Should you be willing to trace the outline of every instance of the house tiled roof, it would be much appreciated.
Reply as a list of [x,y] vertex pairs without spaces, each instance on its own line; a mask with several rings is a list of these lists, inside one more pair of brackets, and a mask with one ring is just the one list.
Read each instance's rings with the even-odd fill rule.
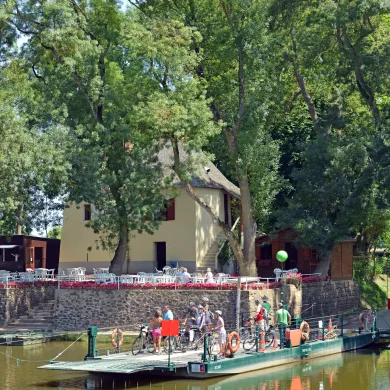
[[[196,175],[193,176],[190,183],[193,187],[204,188],[224,189],[236,198],[240,198],[240,192],[239,188],[228,180],[218,169],[212,162],[208,161],[205,165],[199,166]],[[165,177],[166,176],[173,175],[173,185],[177,186],[181,186],[182,184],[178,176],[173,171],[173,151],[170,142],[166,141],[164,145],[161,149],[158,155],[158,158],[163,167]],[[181,162],[185,162],[188,158],[188,153],[180,145],[180,158]],[[205,158],[200,155],[199,157]],[[207,167],[208,173],[206,170]]]

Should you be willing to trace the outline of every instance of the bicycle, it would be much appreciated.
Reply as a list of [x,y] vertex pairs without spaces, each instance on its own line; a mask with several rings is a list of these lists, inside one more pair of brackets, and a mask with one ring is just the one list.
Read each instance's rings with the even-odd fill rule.
[[249,337],[255,334],[255,327],[253,323],[252,324],[253,318],[248,318],[245,323],[245,326],[241,327],[240,327],[238,332],[240,337],[241,342],[243,342]]
[[[207,352],[209,356],[213,356],[212,355],[217,344],[216,339],[214,335],[210,333],[201,332],[198,328],[193,328],[189,330],[187,329],[182,329],[180,332],[179,343],[178,345],[182,352],[185,352],[189,350],[196,350],[203,347],[204,343],[204,337],[207,337]],[[190,341],[190,331],[194,331],[194,337],[192,341]]]
[[[247,351],[251,350],[252,349],[256,346],[256,333],[254,332],[251,334],[244,340],[243,345],[243,349]],[[265,333],[265,348],[267,348],[271,346],[274,338],[274,328],[271,324],[268,329]],[[260,330],[259,332],[259,340],[258,342],[260,346]]]
[[148,326],[146,325],[139,325],[140,329],[139,335],[137,337],[133,342],[132,347],[132,354],[135,355],[139,354],[142,351],[146,349],[149,353],[153,353],[154,352],[154,348],[152,335],[150,331],[148,330]]

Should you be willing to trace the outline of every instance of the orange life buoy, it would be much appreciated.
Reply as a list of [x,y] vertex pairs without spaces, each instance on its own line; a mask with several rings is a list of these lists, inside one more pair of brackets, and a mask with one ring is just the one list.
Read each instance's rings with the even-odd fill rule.
[[[232,354],[238,351],[240,344],[240,338],[239,334],[235,331],[234,331],[230,333],[227,338],[227,348],[229,349]],[[235,339],[236,341],[236,343],[234,347],[232,345],[232,340]]]
[[[300,326],[300,331],[301,329],[302,333],[301,339],[304,341],[309,339],[310,337],[310,328],[309,324],[305,321],[303,321]],[[305,330],[304,332],[304,328],[306,328]]]
[[111,340],[112,345],[114,348],[118,348],[118,345],[116,341],[117,335],[119,335],[119,346],[121,346],[123,342],[123,334],[122,330],[117,328],[112,331]]

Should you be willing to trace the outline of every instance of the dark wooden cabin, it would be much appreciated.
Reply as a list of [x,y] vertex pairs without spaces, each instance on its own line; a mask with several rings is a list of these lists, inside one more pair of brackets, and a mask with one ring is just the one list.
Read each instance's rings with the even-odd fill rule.
[[0,270],[7,270],[13,272],[24,272],[28,268],[34,269],[37,268],[46,268],[58,270],[60,240],[56,239],[38,237],[21,235],[16,235],[12,237],[8,237],[0,236]]
[[[281,263],[276,260],[276,253],[280,250],[285,250],[289,255],[288,259],[284,264],[284,269],[290,269],[297,268],[300,273],[307,274],[314,273],[318,264],[318,254],[315,249],[298,247],[294,245],[297,235],[291,228],[287,228],[281,231],[259,237],[256,241],[256,254],[258,274],[261,277],[274,277],[273,270],[276,268],[281,268]],[[353,278],[353,250],[355,239],[346,239],[336,244],[334,251],[329,274],[332,280],[348,280]]]

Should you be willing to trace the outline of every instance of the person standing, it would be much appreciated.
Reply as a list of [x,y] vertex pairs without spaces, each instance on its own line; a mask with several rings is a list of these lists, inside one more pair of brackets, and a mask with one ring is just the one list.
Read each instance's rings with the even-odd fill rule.
[[264,295],[262,298],[262,301],[261,306],[266,310],[267,314],[265,317],[266,330],[268,330],[269,326],[269,319],[271,316],[271,306],[269,302],[267,301],[269,300],[268,296]]
[[152,320],[150,321],[149,328],[152,329],[152,333],[154,349],[154,353],[158,352],[159,356],[161,353],[161,332],[162,314],[160,310],[156,310],[155,314]]
[[165,314],[164,315],[163,320],[173,320],[174,318],[173,312],[171,311],[169,306],[167,304],[163,309]]
[[257,299],[256,298],[255,302],[257,306],[256,313],[257,311],[257,315],[254,317],[255,325],[258,325],[260,331],[265,331],[265,319],[266,311],[261,305],[259,300]]
[[215,311],[217,322],[217,323],[214,329],[214,330],[218,332],[218,340],[220,351],[220,356],[225,356],[226,344],[226,331],[224,325],[224,321],[222,317],[222,313],[219,309]]
[[197,317],[196,324],[199,329],[200,332],[203,332],[204,330],[205,320],[205,316],[204,307],[201,305],[199,305],[198,308],[198,313]]
[[280,347],[284,349],[284,344],[286,335],[286,331],[287,325],[288,327],[291,322],[291,316],[289,312],[285,309],[283,307],[283,303],[279,303],[279,310],[277,310],[275,317],[275,322],[278,326],[280,333]]
[[211,328],[212,321],[214,318],[214,314],[210,311],[209,304],[209,298],[205,297],[203,297],[202,300],[202,304],[204,309],[205,317],[205,323],[208,330],[209,332]]

